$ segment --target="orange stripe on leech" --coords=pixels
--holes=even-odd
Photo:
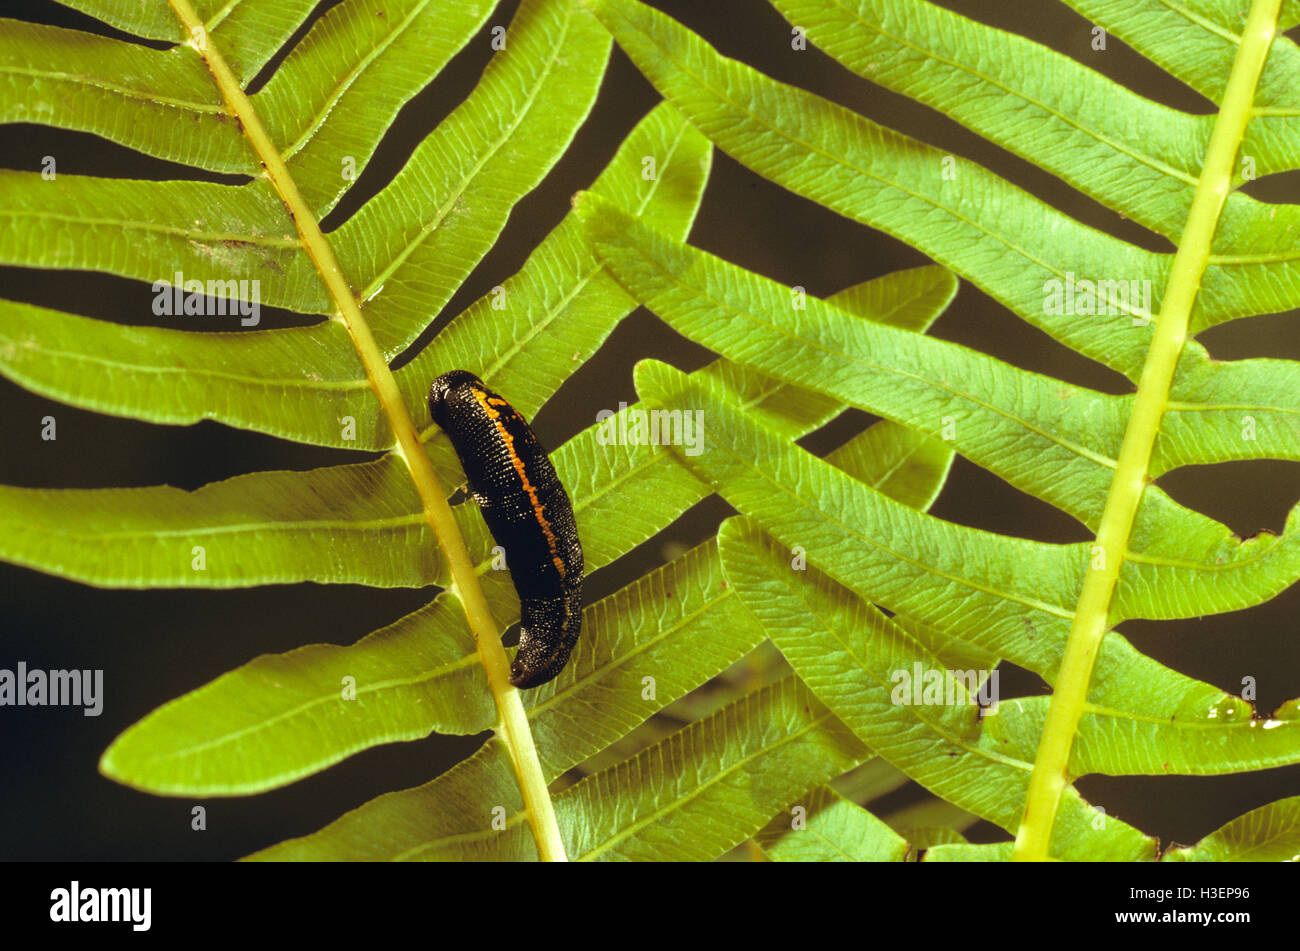
[[[552,560],[561,578],[566,577],[566,569],[562,560],[558,555],[557,540],[551,529],[549,521],[545,518],[543,506],[538,500],[535,489],[527,478],[524,465],[514,448],[514,439],[500,419],[501,413],[494,409],[491,404],[509,407],[509,403],[499,398],[488,398],[486,392],[476,389],[472,389],[476,400],[489,416],[502,439],[504,445],[521,482],[522,488],[528,496],[535,517],[543,531]]]

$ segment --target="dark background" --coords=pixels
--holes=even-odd
[[[439,737],[373,749],[281,790],[247,798],[195,800],[155,797],[120,786],[98,775],[97,758],[117,734],[157,706],[261,654],[315,642],[350,643],[425,603],[433,591],[305,584],[237,590],[104,591],[0,563],[0,667],[103,668],[106,706],[98,719],[73,708],[0,708],[0,859],[230,859],[317,828],[384,791],[421,784],[477,747],[482,737]],[[240,473],[357,462],[373,456],[297,445],[207,422],[191,427],[165,427],[89,413],[44,400],[0,378],[0,483],[29,487],[198,486]],[[927,108],[858,79],[814,49],[791,51],[789,25],[762,0],[658,0],[652,3],[704,36],[724,54],[855,109],[876,121],[983,164],[1075,218],[1151,250],[1171,251],[1170,244]],[[773,186],[718,152],[691,243],[819,297],[890,271],[926,263],[921,253]],[[1300,692],[1300,643],[1294,635],[1300,588],[1251,611],[1180,622],[1123,624],[1121,630],[1143,650],[1187,674],[1237,693],[1245,676],[1256,677],[1262,713]],[[657,96],[616,47],[597,106],[572,146],[541,187],[518,205],[502,238],[436,322],[437,327],[511,273],[566,212],[571,193],[587,186]],[[1228,777],[1088,778],[1078,783],[1084,795],[1151,834],[1189,844],[1240,813],[1300,791],[1300,766]],[[1164,104],[1195,113],[1213,112],[1211,104],[1111,37],[1105,53],[1090,49],[1090,24],[1061,3],[1038,0],[951,0],[942,5],[1050,46]],[[710,357],[639,309],[536,418],[543,443],[556,447],[590,423],[597,409],[636,399],[630,369],[639,358],[654,357],[693,370]],[[933,332],[1015,364],[1109,393],[1132,392],[1128,381],[1056,343],[966,283]],[[1226,523],[1241,536],[1280,528],[1300,486],[1296,463],[1262,461],[1187,468],[1159,480],[1176,499]],[[61,174],[240,182],[141,155],[90,135],[30,125],[0,126],[0,168],[39,170],[42,156],[54,155]],[[933,514],[962,524],[1045,541],[1070,542],[1090,537],[1074,520],[959,458]],[[405,109],[351,193],[325,223],[331,229],[387,183],[422,138],[469,92],[491,53],[485,30]],[[0,267],[0,296],[119,322],[139,322],[141,284],[109,276]],[[1294,313],[1233,321],[1199,337],[1216,358],[1300,357],[1300,315]],[[682,521],[591,581],[589,598],[604,596],[661,560],[667,545],[708,538],[728,508],[714,501],[692,511]],[[0,0],[3,15],[118,35],[113,29],[44,0]],[[1248,191],[1266,201],[1300,201],[1300,177],[1294,173],[1253,183]],[[804,443],[823,453],[857,431],[870,417],[852,412]],[[1013,670],[1003,675],[1003,696],[1045,691],[1039,678]],[[197,803],[208,809],[208,832],[190,832],[190,809]],[[263,328],[302,322],[264,307]],[[40,419],[57,416],[58,440],[40,440]],[[488,25],[508,23],[518,0],[506,0]],[[984,822],[971,837],[986,842],[1006,836]],[[919,795],[914,787],[890,803]]]

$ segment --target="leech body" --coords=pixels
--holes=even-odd
[[[525,419],[505,400],[469,371],[453,370],[437,378],[430,387],[428,402],[431,418],[448,434],[465,470],[469,487],[496,542],[506,551],[506,563],[521,604],[520,646],[511,666],[510,682],[520,688],[536,687],[553,679],[562,671],[578,639],[581,627],[581,595],[584,565],[572,505],[548,457]]]

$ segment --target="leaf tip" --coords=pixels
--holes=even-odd
[[[124,783],[120,766],[115,755],[118,751],[120,737],[112,742],[101,755],[97,765],[99,773],[106,778],[119,783]]]

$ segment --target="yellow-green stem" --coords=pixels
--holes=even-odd
[[[1047,859],[1055,817],[1066,784],[1072,743],[1082,714],[1097,653],[1107,629],[1111,603],[1149,471],[1150,460],[1177,365],[1185,343],[1191,311],[1210,256],[1212,242],[1226,197],[1231,192],[1233,163],[1249,119],[1258,80],[1273,39],[1282,0],[1255,0],[1247,19],[1160,310],[1098,530],[1091,567],[1085,576],[1029,783],[1024,816],[1018,829],[1012,859],[1038,862]]]
[[[310,206],[305,202],[280,154],[233,73],[215,46],[188,0],[168,0],[186,30],[189,45],[203,58],[226,102],[240,122],[268,177],[293,217],[303,245],[322,278],[337,308],[334,318],[344,324],[354,344],[369,381],[394,431],[399,455],[404,459],[423,505],[424,514],[448,560],[453,589],[460,598],[501,717],[496,730],[510,754],[540,857],[551,862],[568,860],[519,692],[509,682],[509,667],[498,628],[478,582],[474,566],[428,456],[390,370]]]

